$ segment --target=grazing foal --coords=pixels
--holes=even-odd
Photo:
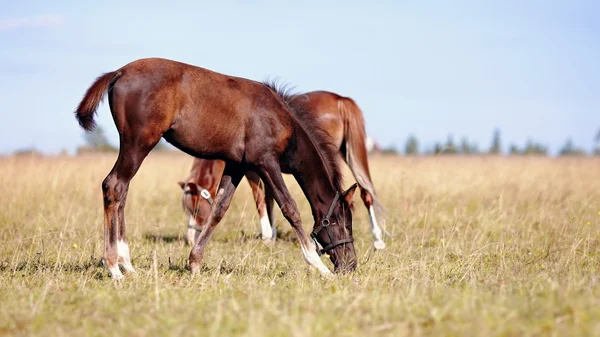
[[[335,146],[329,142],[325,132],[305,117],[306,111],[289,107],[289,97],[263,83],[223,74],[181,62],[158,58],[149,58],[134,61],[114,71],[103,74],[89,87],[75,112],[79,124],[86,130],[92,130],[95,124],[94,115],[106,91],[112,116],[120,137],[119,155],[111,171],[102,183],[104,202],[104,263],[114,280],[124,277],[119,267],[134,273],[127,244],[124,211],[129,184],[147,155],[162,137],[179,149],[195,157],[224,160],[225,165],[217,193],[205,226],[190,251],[189,263],[192,274],[199,270],[205,248],[215,228],[227,210],[237,186],[247,171],[255,171],[265,184],[294,230],[306,261],[327,277],[332,274],[319,257],[314,243],[303,229],[299,211],[284,182],[282,172],[294,174],[310,204],[315,222],[311,236],[328,252],[336,271],[353,271],[356,267],[356,257],[353,243],[351,201],[357,185],[353,185],[344,192],[342,188],[342,177]]]
[[[193,245],[195,238],[202,230],[202,226],[205,222],[210,212],[210,204],[217,191],[219,181],[224,169],[224,162],[221,160],[212,160],[195,158],[192,164],[189,176],[183,181],[178,181],[178,185],[182,188],[183,191],[181,199],[182,207],[188,216],[187,231],[185,241],[188,245]],[[271,198],[270,208],[271,212],[267,213],[267,207],[265,199],[265,193],[263,189],[260,185],[260,178],[254,171],[248,171],[245,175],[251,187],[259,216],[262,234],[262,239],[268,242],[276,237],[276,228],[271,226],[271,221],[267,217],[272,214],[273,199]]]
[[[384,249],[386,245],[382,238],[382,231],[378,223],[375,213],[375,207],[382,208],[377,199],[369,170],[367,151],[365,143],[366,136],[364,118],[361,110],[353,99],[330,92],[324,91],[315,91],[302,94],[288,95],[291,107],[308,112],[306,117],[311,118],[320,128],[325,130],[343,158],[350,168],[361,189],[361,198],[369,213],[374,249]],[[209,204],[199,193],[205,188],[209,196],[213,196],[217,188],[216,184],[223,170],[223,162],[219,160],[212,160],[196,158],[193,162],[192,168],[187,179],[178,183],[183,190],[182,203],[184,209],[188,215],[188,229],[186,238],[188,243],[194,242],[195,233],[200,229],[206,218],[210,209]],[[270,240],[275,238],[275,228],[273,222],[273,200],[269,193],[265,193],[260,185],[259,177],[253,172],[249,172],[245,174],[253,192],[260,221],[263,240]]]

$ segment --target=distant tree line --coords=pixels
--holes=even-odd
[[[452,134],[448,136],[445,142],[436,142],[432,149],[428,149],[422,150],[418,140],[415,135],[410,134],[405,143],[403,151],[398,150],[395,146],[384,148],[380,151],[385,154],[403,154],[409,156],[418,155],[463,154],[461,155],[484,154],[499,155],[504,153],[501,140],[500,130],[496,129],[493,133],[492,140],[489,148],[481,151],[477,145],[464,136],[459,143],[455,143]],[[528,155],[547,156],[549,151],[547,146],[541,143],[531,140],[529,140],[521,147],[513,143],[508,146],[506,154],[511,155]],[[591,152],[587,152],[582,148],[575,145],[570,137],[565,143],[558,152],[558,156],[584,156],[589,154],[593,155],[600,156],[600,128],[594,138],[594,147]]]
[[[498,155],[503,153],[500,130],[495,129],[493,133],[492,140],[490,146],[487,150],[481,150],[476,143],[472,142],[466,137],[461,138],[460,142],[456,143],[451,135],[448,136],[445,142],[435,142],[432,148],[426,149],[422,149],[418,140],[415,135],[410,134],[405,143],[403,151],[399,150],[396,146],[383,147],[375,146],[376,152],[395,155],[403,154],[408,156],[419,155],[446,155],[459,154],[463,155],[480,154],[485,154]],[[118,152],[118,147],[110,143],[102,127],[99,124],[94,130],[83,134],[85,145],[77,148],[77,153],[80,154],[88,152]],[[558,156],[584,156],[589,155],[600,156],[600,128],[594,138],[594,146],[589,153],[582,148],[575,145],[570,137],[565,143],[558,152]],[[521,147],[513,143],[508,146],[506,154],[511,155],[530,155],[547,156],[549,151],[547,146],[541,143],[529,140]],[[152,151],[169,151],[175,148],[162,139]],[[38,153],[35,148],[31,147],[15,151],[14,155],[21,155]],[[66,149],[62,152],[66,153]]]
[[[93,131],[84,133],[83,135],[86,146],[82,146],[77,149],[77,153],[79,154],[87,152],[118,152],[118,147],[110,143],[105,133],[103,128],[98,124]],[[163,138],[159,142],[152,151],[163,151],[170,150]]]

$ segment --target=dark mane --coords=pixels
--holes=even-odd
[[[299,95],[292,92],[293,88],[289,88],[287,84],[279,84],[277,79],[271,80],[268,79],[261,82],[276,93],[282,100],[294,118],[296,122],[305,133],[318,154],[325,168],[331,185],[336,191],[341,193],[343,190],[343,176],[339,161],[338,149],[331,140],[327,132],[314,122],[309,112],[293,102],[293,99]]]

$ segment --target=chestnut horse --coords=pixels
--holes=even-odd
[[[331,272],[319,257],[315,243],[319,243],[329,255],[336,272],[348,272],[356,269],[356,256],[353,242],[351,203],[357,184],[352,185],[346,192],[342,188],[342,175],[336,147],[329,141],[326,132],[305,116],[306,112],[289,106],[290,97],[282,90],[267,84],[223,74],[181,62],[158,58],[147,58],[134,61],[118,69],[99,76],[87,90],[74,114],[81,127],[89,131],[95,126],[94,115],[106,92],[110,110],[120,137],[119,154],[114,166],[102,183],[104,206],[104,247],[103,262],[114,279],[121,279],[123,275],[119,267],[134,273],[127,244],[124,211],[129,184],[147,155],[156,145],[162,137],[182,151],[199,158],[224,160],[225,165],[217,193],[204,227],[191,249],[188,260],[192,274],[198,272],[205,248],[215,228],[226,213],[237,186],[248,170],[256,172],[267,187],[294,230],[306,262],[320,271],[323,276],[331,277]],[[315,223],[310,237],[304,232],[299,211],[283,180],[282,173],[292,173],[309,201]]]
[[[382,231],[378,224],[374,206],[381,207],[377,200],[368,165],[367,151],[365,143],[366,135],[363,113],[353,99],[330,92],[324,91],[315,91],[293,96],[291,103],[293,107],[305,110],[310,118],[327,132],[329,136],[350,168],[361,189],[361,197],[365,206],[369,213],[374,249],[385,249],[385,244],[382,238]],[[217,160],[200,159],[196,158],[193,162],[191,172],[186,180],[177,182],[183,190],[182,205],[188,216],[188,228],[186,240],[189,244],[193,244],[196,232],[200,230],[210,210],[209,202],[202,197],[200,192],[206,189],[205,196],[215,195],[218,182],[224,168],[224,162]],[[259,183],[259,178],[254,172],[248,171],[246,177],[252,190],[260,220],[262,239],[267,240],[275,239],[276,233],[273,223],[273,200],[269,193],[265,194]]]

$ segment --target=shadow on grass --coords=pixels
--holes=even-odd
[[[162,242],[166,243],[183,242],[184,240],[184,236],[179,234],[179,235],[156,234],[153,233],[147,233],[143,235],[143,237],[146,241],[155,242]]]
[[[58,263],[54,262],[46,262],[30,260],[31,261],[23,261],[12,267],[5,265],[0,266],[0,272],[12,271],[14,273],[20,273],[24,275],[29,275],[41,272],[56,272],[80,274],[87,273],[93,273],[92,277],[99,280],[107,278],[110,278],[105,269],[100,258],[95,258],[91,257],[90,260],[82,261],[81,263],[75,262]]]
[[[261,233],[253,232],[249,232],[242,230],[239,234],[235,235],[235,234],[230,236],[218,238],[217,241],[222,242],[246,242],[251,241],[262,240]],[[298,242],[297,238],[294,233],[290,230],[284,232],[280,231],[277,231],[276,242]]]
[[[261,234],[257,232],[250,232],[242,229],[240,233],[232,232],[222,235],[212,236],[211,241],[223,243],[240,242],[245,242],[261,240]],[[157,243],[161,242],[166,243],[184,242],[186,237],[182,234],[167,234],[145,233],[143,235],[143,239],[149,242]],[[293,243],[298,241],[292,230],[287,231],[278,231],[276,241]]]

